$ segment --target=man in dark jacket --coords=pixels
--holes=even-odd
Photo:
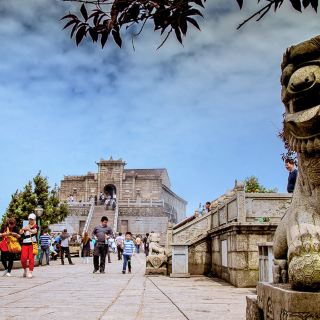
[[[295,164],[293,160],[291,159],[286,159],[285,162],[285,166],[286,168],[289,172],[287,188],[287,192],[289,193],[293,193],[294,190],[298,172],[296,168],[295,169]]]

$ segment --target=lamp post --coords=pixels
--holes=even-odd
[[[43,213],[44,209],[39,205],[35,208],[35,212],[37,219],[38,235],[37,240],[38,244],[38,248],[40,248],[40,242],[41,226],[41,217]],[[37,259],[39,263],[40,257],[40,253],[41,255],[40,249],[38,249],[38,254]]]

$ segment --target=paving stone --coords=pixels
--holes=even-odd
[[[122,266],[122,261],[118,261],[115,255],[112,255],[112,263],[106,265],[106,274],[92,274],[93,264],[83,264],[80,258],[74,258],[75,265],[61,265],[60,261],[52,262],[50,266],[39,267],[34,270],[34,278],[30,279],[22,278],[22,270],[12,270],[12,278],[0,277],[0,320],[15,319],[31,320],[40,319],[60,319],[138,320],[184,320],[188,319],[203,320],[224,320],[245,319],[246,295],[252,294],[252,290],[236,288],[218,279],[213,279],[200,276],[196,277],[176,279],[162,276],[156,277],[145,277],[145,259],[144,254],[133,256],[133,274],[121,274]]]

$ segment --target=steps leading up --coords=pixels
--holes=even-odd
[[[88,228],[88,233],[90,237],[95,226],[99,225],[101,221],[102,216],[107,216],[109,220],[108,222],[108,226],[109,226],[113,229],[114,220],[115,214],[115,210],[106,210],[104,206],[95,206],[91,221]]]

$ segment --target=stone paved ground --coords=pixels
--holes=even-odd
[[[172,279],[168,277],[144,277],[145,263],[144,255],[140,254],[133,257],[133,274],[121,274],[121,266],[114,255],[111,264],[107,264],[106,274],[92,274],[92,265],[83,264],[79,258],[74,259],[75,265],[61,265],[57,261],[46,267],[39,267],[35,269],[33,279],[22,278],[22,270],[12,270],[13,278],[0,277],[0,319],[56,319],[63,320],[72,319],[136,320],[140,319],[153,320],[171,319],[176,320],[194,319],[201,320],[236,320],[245,319],[245,296],[253,291],[249,289],[237,289],[219,280],[202,277],[192,277],[188,279]]]

